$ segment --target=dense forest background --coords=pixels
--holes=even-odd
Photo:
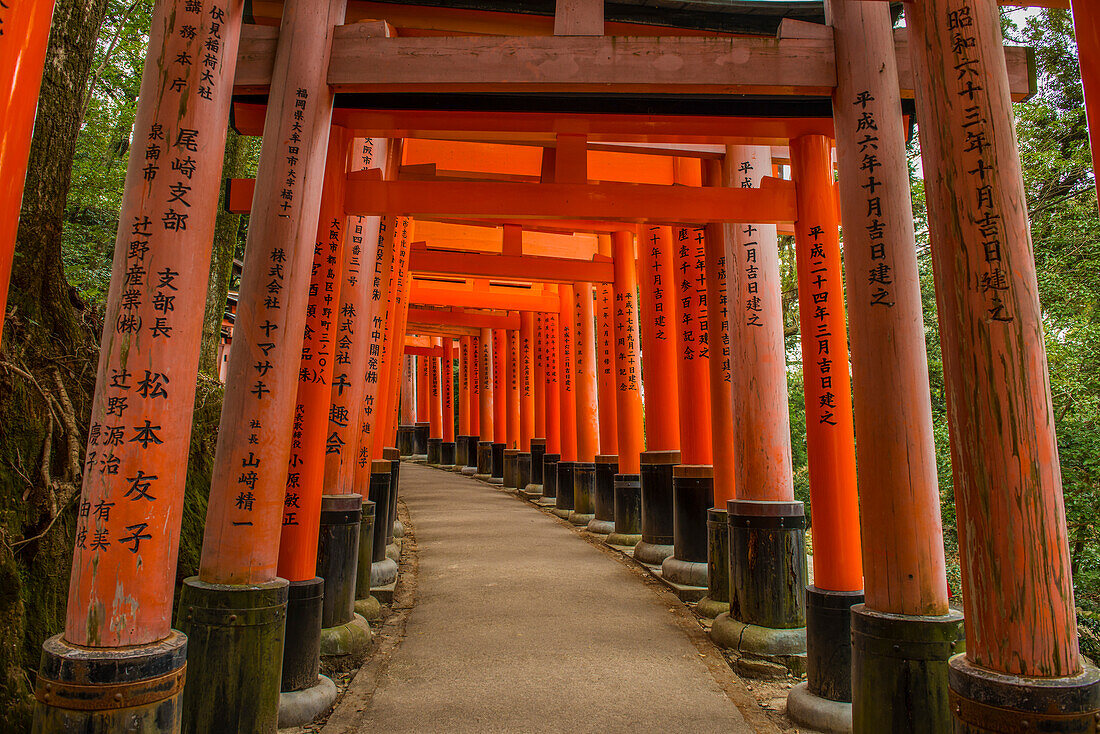
[[[115,234],[152,4],[151,0],[58,0],[34,136],[0,359],[0,731],[23,731],[29,720],[32,684],[43,639],[62,630],[74,531],[74,511]],[[1004,20],[1008,40],[1035,47],[1040,93],[1015,107],[1044,315],[1083,650],[1093,658],[1100,654],[1100,225],[1071,19],[1067,12],[1052,10]],[[179,578],[192,574],[197,564],[221,399],[215,360],[218,333],[235,257],[242,258],[248,217],[221,214],[215,235],[180,553]],[[951,588],[958,592],[960,584],[943,375],[916,137],[910,147],[940,484]],[[794,467],[799,498],[809,503],[793,244],[782,244]],[[224,177],[254,176],[259,141],[228,134]]]

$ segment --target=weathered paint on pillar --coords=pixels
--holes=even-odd
[[[369,271],[377,255],[378,245],[379,217],[347,217],[347,237],[343,251],[343,263],[336,340],[325,453],[324,494],[356,494],[354,481],[357,453],[360,441],[362,400],[365,384],[361,378],[368,358],[370,293]],[[387,159],[388,139],[359,138],[352,141],[350,170],[362,170],[382,167]]]
[[[155,6],[134,129],[134,138],[147,154],[130,156],[117,235],[79,504],[64,640],[91,648],[150,644],[171,634],[172,592],[174,588],[186,466],[189,447],[198,357],[224,144],[243,4],[231,1],[210,6],[205,13],[188,13],[182,1]],[[48,31],[49,13],[23,28],[32,36],[0,39],[6,59],[10,52],[29,65],[37,55],[29,47]],[[17,136],[22,122],[5,118],[2,155],[4,187],[12,178],[21,191],[23,176],[9,168],[21,159]],[[184,54],[200,57],[207,42],[220,44],[210,81],[203,81],[203,68],[161,61]],[[39,84],[20,79],[8,91],[30,94]],[[0,13],[28,12],[35,3],[24,0]],[[184,23],[196,29],[193,38],[178,31]],[[33,96],[11,103],[34,108]],[[22,53],[6,44],[28,43]],[[6,227],[17,215],[3,216]]]
[[[459,425],[459,435],[466,436],[471,435],[470,411],[471,403],[470,380],[471,376],[470,365],[471,337],[464,336],[459,339],[459,396],[458,403]]]
[[[924,169],[938,174],[925,180],[947,395],[969,661],[988,669],[1025,676],[1067,676],[1080,670],[1072,580],[1058,454],[1030,232],[1010,100],[998,5],[991,0],[929,0],[907,6],[911,57],[915,77]]]
[[[535,312],[521,312],[521,327],[519,333],[519,388],[520,416],[519,451],[526,453],[531,452],[531,441],[534,436],[535,391],[533,382],[534,378],[535,344],[537,336],[535,330]]]
[[[375,435],[373,460],[381,459],[384,448],[395,443],[398,412],[397,393],[399,374],[397,367],[403,358],[411,285],[411,276],[409,268],[410,244],[412,240],[414,224],[410,217],[401,216],[394,219],[396,250],[396,259],[391,270],[391,279],[395,284],[392,288],[390,306],[394,315],[386,320],[386,343],[383,349],[379,401],[384,421],[381,432]]]
[[[429,358],[424,355],[417,355],[417,372],[416,393],[417,399],[416,422],[422,423],[430,421],[431,411]]]
[[[1089,129],[1094,173],[1100,168],[1097,164],[1100,159],[1100,9],[1095,2],[1087,0],[1071,0],[1072,13],[1078,57],[1082,80],[1085,106]]]
[[[25,178],[54,5],[53,0],[6,0],[0,7],[0,120],[0,241],[0,334],[2,330]]]
[[[706,245],[705,228],[673,228],[676,253],[675,291],[677,300],[676,342],[678,355],[677,374],[679,397],[678,413],[680,426],[681,463],[688,465],[710,465],[712,460],[712,451],[709,368],[710,355],[706,277]]]
[[[949,610],[920,288],[905,143],[905,131],[896,76],[892,23],[889,9],[882,4],[830,2],[826,4],[835,33],[839,74],[833,102],[839,175],[857,446],[857,473],[866,605],[876,611],[909,615],[943,615]]]
[[[559,374],[559,314],[551,312],[543,313],[544,377],[544,386],[546,433],[546,454],[560,455],[562,446],[561,435],[561,404]]]
[[[831,140],[822,136],[805,136],[790,141],[792,171],[797,188],[798,220],[795,227],[801,341],[806,412],[808,469],[813,510],[814,586],[831,591],[854,591],[863,587],[856,488],[854,439],[844,301],[837,213],[831,158]]]
[[[597,363],[593,292],[592,283],[580,282],[574,284],[574,388],[576,400],[577,442],[577,460],[581,462],[593,462],[599,450],[599,426],[596,367]]]
[[[495,438],[495,419],[493,381],[494,367],[494,348],[493,329],[481,329],[478,371],[479,375],[480,397],[480,441],[485,442],[493,442]]]
[[[507,417],[507,431],[506,448],[511,449],[517,449],[519,445],[520,431],[520,417],[519,360],[519,330],[508,330],[505,335],[507,352],[506,357]]]
[[[634,250],[634,238],[631,232],[621,231],[613,233],[614,283],[614,305],[613,309],[614,331],[615,384],[619,474],[636,474],[640,472],[639,457],[644,448],[642,437],[642,409],[640,356],[638,345],[637,279]]]
[[[455,439],[455,423],[454,368],[454,348],[452,338],[445,336],[442,340],[443,354],[440,377],[441,383],[442,417],[442,438],[445,443],[453,443]]]
[[[726,225],[715,223],[705,227],[706,286],[708,303],[707,333],[710,351],[709,374],[714,506],[725,509],[727,500],[736,499],[735,455],[733,449],[732,380],[731,376],[732,354],[730,335],[731,310],[729,305],[726,252],[728,248]],[[707,161],[704,173],[706,184],[714,186],[729,185],[733,182],[723,180],[721,161]]]
[[[680,449],[680,429],[678,417],[679,393],[677,378],[676,331],[679,325],[676,304],[677,275],[674,264],[675,254],[671,228],[664,226],[647,227],[643,234],[644,241],[639,243],[638,276],[641,307],[640,333],[643,368],[643,390],[645,406],[645,443],[647,451],[671,451]]]
[[[574,357],[574,320],[575,300],[573,288],[567,284],[561,284],[559,288],[558,341],[559,403],[560,453],[562,462],[577,461],[577,409],[575,393]]]
[[[508,444],[508,405],[507,382],[508,342],[506,330],[500,329],[492,329],[492,354],[493,360],[491,378],[491,385],[493,393],[493,407],[494,443]]]
[[[324,492],[324,458],[327,445],[331,390],[339,304],[340,267],[343,257],[346,221],[343,203],[349,153],[350,137],[345,129],[333,126],[330,134],[308,293],[306,320],[302,344],[285,493],[277,574],[289,581],[306,581],[316,576],[321,497]]]
[[[429,437],[442,439],[442,418],[443,412],[442,399],[441,372],[442,366],[440,357],[430,357],[425,360],[428,364],[429,370],[429,400],[430,420]],[[437,348],[441,346],[441,339],[437,337],[431,340],[432,346]]]
[[[782,303],[782,294],[776,225],[738,223],[727,225],[727,288],[730,307],[730,339],[735,346],[731,366],[732,413],[736,417],[733,428],[733,454],[736,458],[735,483],[738,499],[787,502],[794,500]],[[772,174],[771,149],[766,146],[729,146],[724,164],[724,177],[731,185],[744,188],[759,188],[762,178]]]

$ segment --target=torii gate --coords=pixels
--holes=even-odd
[[[685,358],[718,280],[716,242],[723,241],[731,308],[729,394],[736,411],[727,514],[731,610],[714,627],[760,639],[756,654],[793,661],[808,653],[810,687],[791,695],[791,711],[847,695],[840,680],[814,663],[845,638],[826,620],[867,594],[851,611],[855,730],[887,731],[917,715],[933,730],[996,731],[1000,721],[1033,720],[1066,730],[1094,725],[1100,676],[1078,656],[1067,546],[1032,260],[1009,102],[1030,92],[1024,51],[1002,48],[995,0],[931,0],[907,5],[908,38],[893,32],[887,7],[872,0],[827,0],[828,26],[784,21],[777,39],[604,22],[602,2],[559,3],[555,18],[488,12],[473,15],[340,0],[252,4],[254,16],[281,27],[244,26],[240,0],[163,0],[156,5],[134,136],[171,159],[166,167],[130,160],[88,448],[66,630],[45,644],[35,727],[50,732],[95,721],[106,732],[140,721],[154,731],[274,730],[279,690],[313,685],[319,630],[299,628],[284,652],[281,631],[319,604],[318,535],[327,581],[339,579],[347,557],[331,557],[333,514],[359,522],[357,488],[393,486],[398,380],[413,287],[415,221],[605,221],[637,227],[637,244],[613,229],[612,286],[629,283],[629,248],[636,246],[642,298],[637,310],[648,414],[679,419],[646,422],[645,451],[618,446],[620,462],[637,460],[643,524],[639,549],[689,562],[667,517],[669,484],[694,500],[717,472],[715,400],[692,412],[676,392],[720,385],[723,370]],[[265,94],[264,137],[199,578],[186,582],[177,622],[185,637],[169,621],[196,359],[222,137],[234,93]],[[930,215],[948,388],[968,626],[967,653],[949,658],[960,620],[947,606],[902,122],[902,97],[914,96],[922,129]],[[777,364],[775,226],[792,224],[797,242],[806,390],[817,557],[826,559],[803,598],[802,512],[793,499]],[[586,287],[558,288],[557,356],[558,420],[557,486],[587,487],[598,440],[580,406],[595,403],[594,305]],[[538,179],[455,181],[441,168],[401,175],[403,138],[528,143],[554,150]],[[721,164],[674,167],[676,185],[589,180],[593,147],[626,143],[723,145]],[[845,310],[850,331],[863,562],[852,551],[855,468],[843,344]],[[843,304],[830,138],[836,141],[848,302]],[[502,343],[481,330],[481,394],[500,361]],[[488,34],[436,39],[400,35],[417,21]],[[769,182],[771,146],[788,144],[792,182]],[[2,45],[0,72],[27,90],[27,74]],[[544,98],[547,109],[488,108],[521,93]],[[1081,46],[1086,91],[1097,87],[1095,47]],[[610,88],[628,96],[560,104],[562,96]],[[360,416],[327,431],[324,403]],[[1095,38],[1095,19],[1074,0],[1081,38]],[[465,256],[439,260],[447,275],[480,265]],[[583,488],[555,507],[583,519]],[[19,0],[0,19],[42,22]],[[746,563],[748,548],[781,571],[767,576]],[[3,133],[26,134],[26,99]],[[669,339],[664,312],[692,321]],[[1024,582],[1004,587],[998,568],[1019,568]],[[673,269],[707,274],[663,288]],[[345,367],[375,378],[337,380]],[[326,621],[343,624],[347,610],[329,610]],[[481,426],[498,421],[481,400]],[[284,657],[283,681],[269,661]],[[339,340],[360,327],[369,338]],[[368,21],[388,8],[393,22]],[[334,598],[355,601],[344,583]],[[547,449],[552,435],[545,394]]]

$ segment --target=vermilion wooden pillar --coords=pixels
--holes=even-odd
[[[343,204],[350,139],[345,129],[333,126],[330,134],[310,280],[293,419],[277,573],[292,583],[312,580],[316,576],[318,535],[324,480],[324,465],[338,315],[340,275],[338,263],[342,262],[346,221]]]
[[[535,393],[534,389],[535,367],[535,344],[537,336],[535,329],[535,312],[521,312],[521,327],[518,335],[519,345],[519,400],[520,404],[519,439],[519,451],[526,453],[530,453],[535,430]]]
[[[46,731],[140,728],[150,731],[179,731],[181,715],[180,688],[185,672],[186,637],[172,630],[171,615],[185,483],[196,375],[219,181],[243,3],[221,4],[216,15],[190,14],[196,31],[192,39],[167,32],[168,18],[185,13],[185,2],[161,2],[155,7],[134,126],[135,141],[160,157],[153,164],[136,155],[130,157],[117,235],[76,520],[76,537],[64,632],[44,642],[41,671],[37,679],[35,728]],[[8,1],[0,10],[5,30],[0,39],[0,77],[4,90],[0,111],[0,290],[6,295],[13,242],[52,2]],[[200,68],[160,64],[159,59],[199,53],[210,41],[219,45],[207,97],[200,96]],[[139,702],[115,698],[162,676],[165,683]],[[285,602],[285,582],[281,582],[273,603]],[[172,169],[172,162],[186,162],[186,171]]]
[[[493,382],[494,372],[494,348],[493,329],[482,328],[478,342],[478,365],[477,378],[479,389],[479,440],[477,458],[477,477],[486,480],[491,477],[493,456],[492,447],[496,437]]]
[[[808,694],[841,699],[850,686],[855,731],[871,733],[909,727],[915,714],[932,730],[947,730],[951,727],[947,704],[947,645],[937,657],[885,649],[883,639],[899,644],[918,639],[930,643],[954,639],[962,615],[949,613],[921,298],[900,94],[894,80],[897,67],[890,10],[881,4],[826,3],[837,47],[838,85],[833,99],[841,203],[857,446],[857,470],[866,604],[851,607],[852,672],[843,670],[844,654],[836,655],[818,671],[811,671]],[[838,619],[836,628],[823,630],[824,635],[847,642]],[[792,692],[787,709],[797,716],[799,694]]]
[[[597,285],[594,289],[596,301],[596,358],[599,440],[599,454],[606,456],[616,456],[618,452],[615,379],[614,330],[613,312],[614,306],[614,294],[612,285],[604,283]],[[599,235],[599,254],[610,257],[612,253],[611,235]]]
[[[0,91],[0,164],[0,335],[2,331],[25,176],[54,5],[53,0],[8,0],[0,9]]]
[[[399,422],[411,428],[415,422],[416,397],[415,392],[416,374],[415,355],[405,355],[402,360],[401,386]]]
[[[532,378],[533,400],[533,438],[547,439],[546,416],[546,327],[545,323],[546,315],[540,312],[535,314],[534,335],[535,348],[532,361],[533,371]]]
[[[1082,80],[1085,106],[1089,127],[1094,173],[1098,169],[1097,162],[1100,158],[1100,13],[1095,2],[1084,0],[1071,0],[1072,13]]]
[[[295,0],[284,4],[280,35],[295,42],[278,44],[266,119],[247,247],[209,499],[199,577],[185,582],[180,609],[214,609],[229,604],[268,608],[285,595],[285,581],[276,577],[280,529],[284,516],[288,462],[293,430],[296,388],[331,113],[332,97],[326,79],[333,26],[343,23],[344,1],[336,0],[320,5]],[[211,612],[182,616],[183,630],[189,633],[185,728],[196,732],[231,726],[227,717],[235,717],[238,730],[274,729],[278,678],[270,659],[282,657],[282,617],[228,640]],[[240,699],[213,701],[206,692],[222,688],[227,662],[248,683],[235,689]],[[294,604],[311,605],[314,585],[294,585]],[[287,673],[308,678],[315,668]]]
[[[586,281],[573,284],[574,300],[573,334],[574,338],[574,385],[576,404],[577,463],[574,472],[574,499],[569,518],[574,524],[587,525],[594,517],[595,461],[599,448],[599,424],[597,386],[597,343],[595,331],[594,292],[592,284]]]
[[[561,430],[561,404],[560,393],[561,387],[559,365],[560,360],[559,327],[559,317],[557,313],[549,312],[543,315],[544,395],[545,403],[544,408],[546,427],[546,454],[560,456],[562,447]]]
[[[576,346],[575,325],[576,298],[572,284],[559,284],[559,304],[558,327],[559,339],[558,357],[560,420],[560,460],[556,463],[555,478],[554,513],[566,519],[574,508],[574,475],[578,454],[575,350]]]
[[[708,304],[707,332],[710,357],[708,364],[709,372],[714,506],[724,509],[727,501],[736,497],[735,458],[734,451],[732,397],[732,351],[730,335],[731,312],[727,289],[727,251],[729,246],[727,226],[713,223],[705,228],[706,293]],[[710,186],[731,185],[732,181],[723,181],[721,161],[707,161],[704,180]]]
[[[470,369],[471,345],[472,338],[464,335],[460,338],[459,355],[459,400],[458,404],[459,422],[459,431],[461,436],[465,437],[470,435],[471,427],[470,415],[471,401]]]
[[[417,376],[416,389],[417,403],[414,454],[426,456],[430,434],[431,416],[432,407],[430,381],[430,358],[422,354],[416,356],[417,366]],[[387,350],[391,343],[387,337]],[[383,382],[380,389],[384,390],[385,382]]]
[[[427,449],[427,460],[429,464],[439,464],[441,458],[443,422],[442,388],[441,381],[442,361],[440,357],[431,357],[427,359],[429,370],[429,416],[430,422]],[[441,339],[436,337],[431,339],[432,346],[441,350]]]
[[[1055,726],[1048,713],[1059,711],[1061,731],[1095,726],[1098,670],[1082,665],[1077,641],[1072,580],[1056,438],[1027,210],[1015,135],[997,4],[991,0],[929,0],[906,8],[921,127],[923,169],[938,172],[925,182],[948,403],[967,639],[966,654],[951,659],[950,683],[957,731],[988,731],[983,701],[1043,727]]]
[[[410,244],[412,240],[414,225],[410,217],[400,216],[393,219],[395,247],[395,258],[390,273],[392,283],[388,307],[393,315],[386,320],[385,344],[382,350],[381,376],[379,386],[379,402],[384,421],[383,430],[375,436],[374,456],[375,460],[383,458],[384,447],[390,448],[395,436],[398,410],[397,401],[399,378],[399,367],[404,355],[404,346],[411,286],[411,277],[409,268]],[[391,514],[395,515],[396,502],[391,507]]]
[[[492,332],[492,363],[491,382],[493,398],[493,416],[494,434],[492,448],[492,471],[490,482],[503,484],[504,462],[504,452],[508,444],[508,412],[509,414],[507,381],[508,339],[506,330],[495,328]]]
[[[478,456],[478,444],[483,434],[481,422],[481,385],[479,357],[481,340],[479,336],[472,336],[470,340],[470,350],[468,366],[470,378],[470,435],[467,460],[467,465],[463,470],[464,474],[474,473],[468,470],[476,471]]]
[[[520,395],[519,330],[508,330],[505,335],[506,343],[506,356],[507,424],[507,448],[518,450],[520,433]]]
[[[440,463],[447,467],[453,466],[455,462],[455,412],[456,404],[454,392],[454,350],[453,339],[445,336],[442,340],[443,354],[441,365],[442,436]]]

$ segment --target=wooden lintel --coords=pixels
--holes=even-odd
[[[440,327],[463,327],[473,329],[487,328],[508,329],[519,329],[520,321],[518,313],[511,312],[505,313],[493,313],[447,308],[426,308],[418,306],[411,306],[409,312],[409,323],[428,324]]]
[[[328,82],[337,92],[554,93],[607,92],[653,94],[756,94],[828,97],[837,83],[832,40],[822,38],[566,36],[444,36],[387,38],[372,24],[356,23],[336,28]],[[269,85],[276,43],[272,29],[247,26],[242,34],[235,81],[236,93],[264,92]],[[1033,93],[1026,48],[1006,47],[1013,99],[1021,99]],[[908,64],[899,64],[899,82],[904,96],[913,95],[913,76]],[[906,48],[898,47],[899,62],[908,56]]]
[[[556,0],[555,7],[554,34],[560,36],[576,35],[589,36],[602,36],[604,32],[604,0]]]
[[[411,289],[409,302],[413,305],[448,306],[468,308],[494,309],[524,311],[559,311],[559,300],[556,294],[546,294],[525,289],[514,289],[514,292],[503,292],[497,289],[482,290],[436,287],[414,279]]]
[[[719,222],[783,223],[796,221],[794,194],[790,189],[754,189],[669,186],[638,184],[523,184],[494,182],[348,181],[345,202],[347,213],[362,216],[396,214],[428,218],[455,217],[519,219],[593,219],[639,223],[681,224]]]
[[[596,283],[614,283],[613,261],[596,256],[593,260],[531,256],[515,256],[436,250],[421,246],[413,246],[410,258],[410,270],[419,274],[474,276],[530,282],[569,282],[582,281]]]
[[[445,358],[445,351],[442,346],[432,347],[427,347],[406,345],[404,348],[404,355]],[[429,333],[417,328],[417,324],[407,323],[406,333],[421,336],[453,335],[457,332],[451,331],[445,331],[441,334]],[[457,351],[452,345],[451,354],[451,358],[456,357]]]

